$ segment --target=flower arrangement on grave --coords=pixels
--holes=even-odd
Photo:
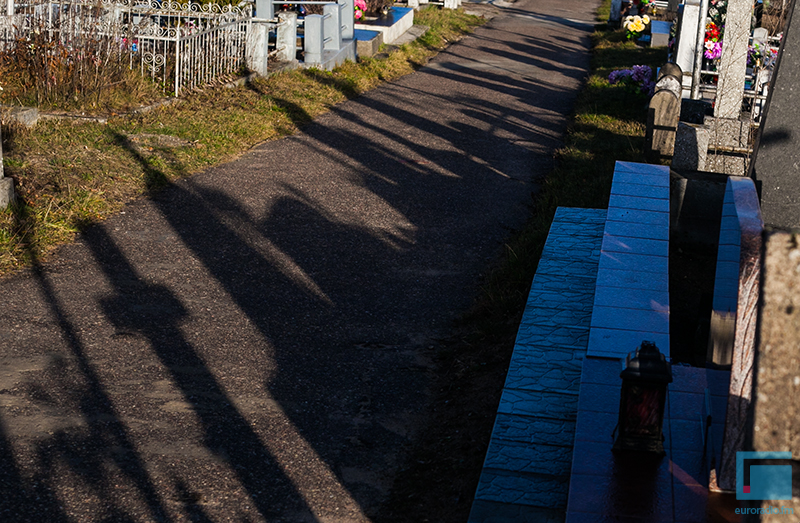
[[[629,40],[638,38],[644,33],[650,23],[650,19],[648,15],[641,16],[635,15],[635,16],[627,16],[623,22],[623,27],[627,32],[627,37]]]
[[[609,84],[623,86],[638,94],[645,94],[649,96],[653,94],[655,83],[653,80],[653,72],[651,68],[645,65],[636,65],[629,69],[625,69],[612,71],[608,77]]]
[[[767,45],[757,42],[752,43],[748,48],[747,67],[764,67],[768,68],[774,65],[777,58],[778,50]]]
[[[722,40],[722,31],[718,25],[713,21],[709,21],[706,26],[706,31],[704,45],[705,49],[704,54],[705,57],[711,60],[715,60],[721,56]]]
[[[366,1],[364,0],[354,0],[354,18],[357,20],[362,18],[367,8]]]
[[[717,60],[721,55],[722,43],[724,35],[724,31],[727,8],[727,0],[710,0],[704,45],[705,48],[704,55],[708,60]]]

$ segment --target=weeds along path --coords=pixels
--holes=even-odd
[[[438,421],[425,416],[431,393],[449,379],[435,361],[456,320],[470,307],[490,260],[496,257],[509,231],[523,224],[540,177],[550,169],[576,95],[587,72],[593,4],[574,0],[520,0],[417,72],[333,108],[292,137],[259,145],[238,159],[173,184],[85,232],[77,243],[62,248],[54,259],[19,274],[0,280],[3,353],[0,357],[0,487],[0,518],[4,521],[303,521],[344,522],[404,520],[391,491],[425,426]],[[154,161],[148,151],[121,134],[111,136],[154,187],[167,179],[168,162]],[[457,513],[434,518],[443,522],[469,509],[469,496],[446,501]],[[308,114],[287,101],[277,101],[292,118],[307,122]]]

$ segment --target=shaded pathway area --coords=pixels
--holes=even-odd
[[[382,506],[428,419],[422,415],[439,378],[430,356],[479,292],[480,278],[499,251],[505,236],[525,221],[538,180],[550,169],[573,102],[587,71],[593,5],[573,0],[521,0],[417,72],[335,108],[293,137],[259,146],[236,161],[209,170],[128,206],[123,213],[89,230],[78,243],[62,248],[54,261],[0,281],[0,459],[1,521],[236,521],[339,522],[382,521]],[[163,175],[133,148],[129,153],[147,167],[153,181]]]

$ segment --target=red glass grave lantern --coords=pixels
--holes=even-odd
[[[672,383],[671,365],[653,342],[643,341],[635,353],[629,354],[626,360],[626,367],[620,374],[622,381],[618,427],[619,433],[612,450],[631,450],[657,453],[661,455],[665,454],[663,446],[663,419],[668,383]]]

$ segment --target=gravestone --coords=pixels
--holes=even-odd
[[[697,34],[700,17],[700,4],[699,0],[686,0],[686,2],[678,7],[678,29],[676,37],[677,47],[675,53],[675,62],[681,69],[684,75],[682,79],[682,83],[684,87],[684,96],[688,96],[688,91],[691,87],[691,75],[694,68],[696,48],[697,48]]]
[[[706,160],[708,151],[709,141],[709,133],[707,129],[701,125],[679,121],[676,133],[675,146],[671,166],[676,169],[683,169],[697,171],[705,171]]]
[[[609,19],[609,24],[613,27],[619,27],[621,22],[621,18],[622,0],[612,0],[611,5],[611,9]]]
[[[744,90],[749,37],[752,14],[752,0],[728,0],[722,49],[718,70],[719,74],[714,114],[716,118],[738,119],[741,113]]]
[[[679,78],[670,75],[661,77],[657,84],[655,93],[651,99],[648,106],[645,141],[646,145],[645,150],[646,159],[650,163],[657,163],[662,159],[670,159],[673,155],[675,144],[675,138],[680,112],[680,96],[682,89]]]
[[[800,148],[797,143],[800,126],[800,34],[800,11],[792,7],[773,74],[772,85],[760,127],[750,174],[761,186],[761,201],[764,220],[767,225],[785,228],[800,228]]]
[[[714,108],[714,117],[705,119],[705,125],[710,131],[710,148],[705,168],[709,171],[741,176],[746,174],[750,152],[750,121],[741,119],[752,8],[752,0],[729,0],[727,11],[721,58],[718,68],[719,75]]]
[[[757,339],[754,387],[752,407],[752,423],[749,427],[749,446],[755,451],[790,451],[793,458],[793,469],[797,470],[800,453],[800,364],[798,360],[797,348],[800,344],[800,237],[799,232],[771,231],[764,235],[764,256],[759,311],[759,325]],[[795,516],[800,512],[800,484],[795,482],[791,500],[754,502],[760,508],[778,504],[782,507],[793,509]],[[784,522],[789,518],[784,514],[768,514],[744,518],[743,521]]]
[[[659,69],[658,74],[658,79],[664,76],[670,75],[682,80],[683,73],[680,67],[674,62],[667,62]]]

